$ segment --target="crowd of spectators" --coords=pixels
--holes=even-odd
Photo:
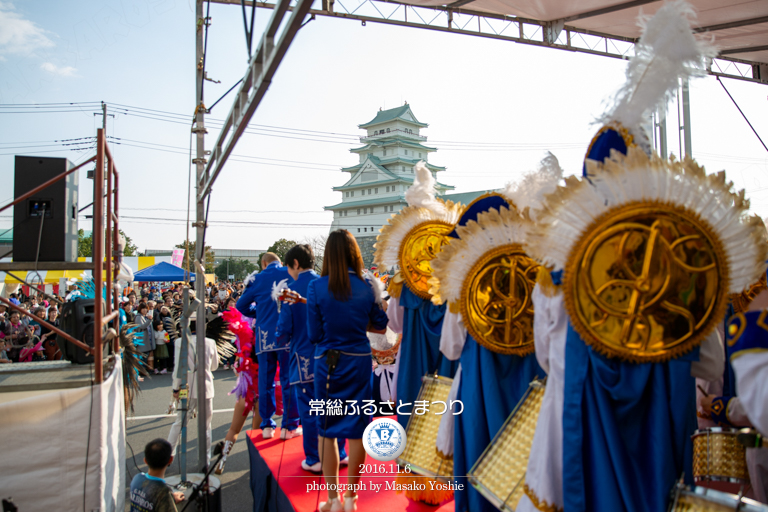
[[[61,352],[56,342],[56,335],[52,330],[42,325],[37,319],[42,319],[58,328],[59,322],[58,318],[60,297],[54,295],[50,296],[41,295],[26,296],[21,293],[12,293],[9,299],[11,303],[18,306],[32,315],[23,315],[13,310],[8,311],[7,305],[0,304],[0,364],[52,360],[57,360],[63,358]]]

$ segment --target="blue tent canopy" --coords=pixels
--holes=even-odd
[[[185,270],[167,262],[161,262],[134,273],[134,281],[140,282],[163,281],[184,281],[188,280]]]

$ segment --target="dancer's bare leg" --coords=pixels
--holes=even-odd
[[[339,477],[339,457],[337,439],[318,436],[319,444],[319,449],[322,465],[322,469],[325,480],[328,485],[328,503],[339,496],[337,492]]]
[[[235,405],[231,425],[225,437],[224,455],[215,470],[215,474],[219,475],[223,473],[225,462],[226,464],[227,457],[242,430],[247,418],[246,407],[244,398],[239,398]],[[254,417],[258,416],[258,410],[256,405]]]
[[[360,470],[364,465],[366,457],[366,453],[363,444],[362,439],[348,439],[349,445],[349,461],[347,482],[348,488],[344,494],[345,501],[357,499],[357,492],[353,491],[355,485],[359,483],[360,477]],[[354,510],[358,507],[354,504]]]

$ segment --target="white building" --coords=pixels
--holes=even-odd
[[[342,202],[324,208],[335,212],[331,230],[347,229],[356,237],[367,266],[371,264],[373,253],[373,245],[380,228],[387,222],[388,218],[407,205],[403,195],[414,180],[414,165],[423,160],[435,176],[446,168],[428,164],[428,155],[438,150],[425,145],[427,137],[420,135],[420,129],[429,126],[415,118],[408,103],[400,107],[379,111],[373,120],[358,126],[368,132],[359,138],[363,146],[349,151],[359,155],[359,164],[341,169],[349,174],[349,180],[343,185],[332,189],[342,193]],[[441,195],[455,187],[438,183],[437,188]]]

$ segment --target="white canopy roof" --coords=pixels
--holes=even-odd
[[[640,35],[637,20],[639,14],[653,15],[663,2],[656,0],[637,0],[633,1],[613,0],[460,0],[449,4],[442,0],[398,0],[398,3],[424,7],[437,7],[459,13],[492,14],[525,18],[537,24],[551,23],[559,33],[564,27],[620,38],[637,39]],[[768,65],[768,0],[688,0],[698,11],[698,29],[712,33],[716,44],[721,50],[721,57],[745,61],[755,64]],[[768,69],[764,69],[762,79],[768,78]]]

